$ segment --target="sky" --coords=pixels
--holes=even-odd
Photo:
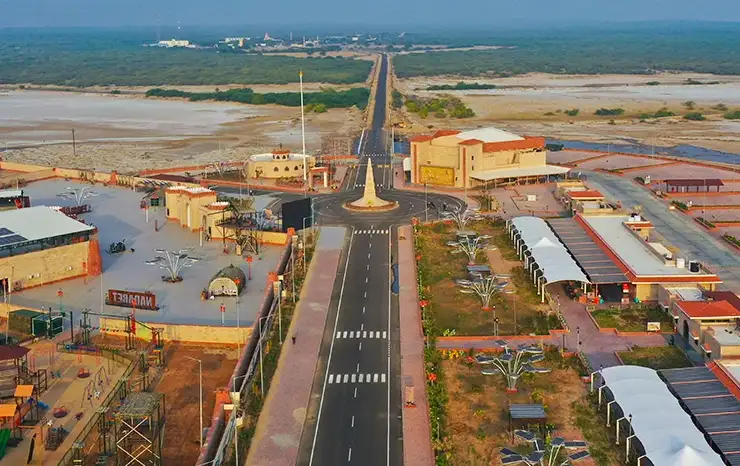
[[[108,27],[153,25],[158,21],[163,25],[189,25],[206,26],[229,25],[273,25],[382,26],[386,25],[412,30],[431,25],[445,29],[471,27],[484,28],[576,23],[599,21],[674,21],[678,20],[717,21],[740,21],[740,0],[455,0],[279,0],[275,1],[235,0],[221,0],[213,2],[198,0],[0,0],[0,27],[55,27],[88,26]]]

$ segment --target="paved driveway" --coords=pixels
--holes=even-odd
[[[636,205],[642,205],[645,216],[653,223],[660,234],[672,245],[680,249],[682,253],[692,260],[698,260],[723,279],[725,287],[731,290],[737,290],[740,286],[740,256],[721,240],[711,236],[698,225],[682,213],[668,210],[666,206],[645,189],[635,184],[632,179],[619,177],[596,172],[588,172],[588,184],[599,190],[609,198],[621,201],[626,208]]]

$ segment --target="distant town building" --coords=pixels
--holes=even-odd
[[[186,40],[181,40],[172,39],[160,41],[156,44],[161,47],[171,48],[178,47],[191,47],[190,41]]]
[[[568,168],[546,164],[545,138],[539,137],[523,137],[492,127],[468,131],[440,130],[431,135],[421,135],[410,139],[411,167],[410,179],[413,183],[455,187],[459,188],[486,185],[493,187],[507,184],[545,180],[552,175],[561,175],[568,172]]]
[[[308,164],[307,170],[310,170],[315,164],[315,157],[307,155],[292,153],[288,150],[276,150],[270,153],[253,155],[249,157],[245,167],[249,177],[254,179],[263,178],[277,179],[282,178],[302,178],[304,173],[303,163],[307,160]]]

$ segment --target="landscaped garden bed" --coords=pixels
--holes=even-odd
[[[740,239],[737,238],[731,235],[725,234],[722,238],[727,242],[736,247],[740,248]]]
[[[468,279],[466,269],[468,258],[463,254],[452,254],[453,247],[446,245],[457,236],[455,225],[440,222],[429,225],[417,225],[415,237],[416,254],[423,291],[427,294],[429,303],[424,312],[432,313],[440,330],[460,336],[495,335],[495,318],[499,318],[498,335],[531,334],[547,335],[549,330],[562,328],[559,319],[546,304],[541,304],[534,286],[523,268],[515,267],[511,270],[496,270],[492,267],[494,273],[511,274],[510,280],[516,291],[510,294],[496,293],[491,300],[491,311],[482,310],[480,299],[476,295],[462,293],[456,279]],[[498,247],[504,260],[516,259],[516,254],[509,242],[503,221],[486,220],[470,223],[465,229],[491,236],[490,245]],[[484,250],[478,256],[477,264],[489,264]]]
[[[709,229],[715,229],[716,225],[702,217],[696,217],[695,220],[700,224],[705,227]]]
[[[619,357],[625,365],[634,365],[652,368],[656,370],[677,368],[692,367],[692,364],[681,350],[673,346],[665,346],[663,347],[633,347],[631,351],[621,352],[617,353]]]
[[[691,208],[686,204],[680,201],[675,201],[675,200],[670,203],[678,209],[684,212],[688,212]]]
[[[444,382],[447,401],[446,436],[435,438],[436,431],[432,429],[433,442],[443,448],[445,462],[436,461],[438,465],[478,465],[499,464],[499,452],[501,448],[511,448],[522,453],[530,452],[524,444],[513,442],[508,422],[508,407],[512,404],[543,404],[547,415],[546,424],[547,433],[540,433],[544,437],[562,436],[567,440],[586,440],[592,458],[579,464],[592,464],[607,466],[618,464],[622,449],[614,445],[601,414],[596,412],[595,405],[581,377],[587,373],[577,357],[563,358],[555,347],[545,349],[545,359],[536,365],[553,370],[549,373],[524,375],[518,380],[516,393],[507,392],[504,375],[481,375],[481,368],[491,366],[478,364],[468,353],[452,353],[452,358],[442,360],[440,365],[445,374]]]
[[[599,309],[590,313],[601,329],[615,329],[620,332],[647,332],[647,322],[660,322],[660,332],[672,332],[674,327],[674,322],[673,318],[658,306],[642,305],[633,305],[625,308],[621,308]]]

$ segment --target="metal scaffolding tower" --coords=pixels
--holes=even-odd
[[[165,404],[164,395],[160,393],[134,392],[129,394],[115,416],[117,466],[129,466],[133,465],[148,466],[163,466],[162,452],[163,442]]]

